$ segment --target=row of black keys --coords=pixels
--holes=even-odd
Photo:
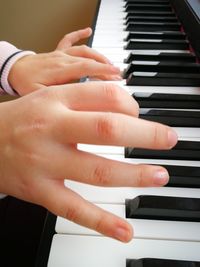
[[[125,30],[130,31],[130,30],[139,31],[143,31],[147,30],[157,31],[161,30],[170,31],[180,31],[182,25],[178,22],[170,4],[168,3],[160,3],[156,2],[146,3],[145,2],[141,3],[135,3],[131,2],[131,3],[127,2],[125,5],[125,10],[123,10],[127,13],[126,20],[126,25]]]
[[[149,258],[142,258],[140,259],[127,259],[126,262],[126,267],[200,267],[200,262],[198,261],[189,261],[181,260],[167,259]]]
[[[130,31],[126,39],[127,43],[124,48],[130,50],[135,50],[139,49],[148,50],[188,50],[188,55],[195,56],[190,51],[190,45],[185,34],[181,30],[181,26],[171,8],[169,2],[145,1],[140,2],[138,1],[132,1],[126,4],[126,9],[127,13],[126,20],[126,31]],[[171,60],[166,57],[162,59],[157,58],[147,59],[148,55],[141,55],[139,59],[132,53],[125,62],[130,64],[133,59],[134,60],[148,61],[148,64],[136,64],[132,63],[128,67],[124,72],[124,78],[127,79],[127,85],[156,86],[200,86],[200,64],[197,63],[197,59],[195,57],[195,62],[188,62],[186,56],[185,57],[186,61],[183,61],[184,57],[176,59],[169,53]],[[158,64],[151,63],[150,60],[158,62]],[[159,6],[161,6],[161,11]],[[165,18],[165,23],[163,20]]]
[[[133,94],[134,99],[139,103],[140,109],[140,115],[139,113],[140,118],[161,123],[166,124],[173,127],[200,127],[200,95],[194,94],[178,94],[156,93],[149,93],[137,92]]]
[[[131,52],[128,57],[124,62],[129,64],[127,68],[125,69],[123,74],[123,78],[126,79],[127,85],[155,86],[200,86],[200,64],[196,62],[198,61],[194,54],[189,52],[189,50],[185,53],[162,53],[148,54],[148,52],[140,54],[141,53]],[[141,49],[148,50],[148,49],[152,50],[159,49],[157,50],[168,49],[179,49],[177,45],[181,44],[177,42],[185,42],[185,45],[190,45],[184,40],[173,40],[163,39],[163,41],[157,43],[157,39],[153,40],[156,42],[152,42],[152,38],[160,38],[158,36],[162,35],[162,38],[166,38],[170,36],[177,38],[182,35],[163,32],[164,33],[135,33],[131,32],[127,37],[129,40],[126,46],[134,50]],[[133,38],[139,38],[137,39],[132,39],[133,35],[137,35]],[[135,62],[137,61],[142,61],[142,63]],[[143,38],[147,40],[142,41]]]
[[[125,58],[125,63],[129,63],[128,67],[124,70],[123,77],[126,81],[126,85],[153,86],[200,86],[200,64],[196,63],[197,59],[193,53],[161,53],[149,54],[131,53],[126,60]],[[141,63],[137,61],[144,61]]]

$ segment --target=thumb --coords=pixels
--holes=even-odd
[[[67,34],[61,39],[56,48],[56,50],[65,50],[65,49],[70,47],[74,44],[80,41],[80,40],[88,38],[92,33],[92,32],[91,28],[86,28],[84,29],[72,32],[68,34]]]

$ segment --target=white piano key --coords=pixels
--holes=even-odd
[[[124,204],[126,198],[132,199],[134,196],[143,195],[170,196],[198,198],[200,195],[200,189],[192,188],[186,188],[164,187],[148,187],[144,188],[134,187],[135,188],[129,187],[107,187],[95,186],[68,180],[65,180],[65,185],[71,189],[79,194],[86,199],[92,202],[99,204]]]
[[[99,236],[95,236],[67,235],[56,235],[54,235],[48,263],[48,267],[64,267],[68,266],[73,267],[93,267],[91,266],[100,267],[126,267],[126,258],[136,259],[145,257],[152,258],[157,258],[181,260],[200,261],[200,242],[188,242],[155,240],[139,239],[134,239],[127,244],[122,243],[118,241]]]

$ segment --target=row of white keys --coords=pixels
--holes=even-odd
[[[169,259],[191,261],[200,261],[200,242],[188,242],[153,240],[133,239],[130,243],[126,244],[108,238],[97,236],[67,235],[55,235],[53,239],[52,247],[49,258],[48,267],[89,267],[126,267],[126,259],[152,258]]]

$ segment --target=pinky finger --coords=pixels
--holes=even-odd
[[[60,181],[47,181],[50,182],[45,184],[44,188],[42,205],[49,209],[52,212],[57,215],[65,218],[76,223],[96,231],[102,234],[124,242],[129,242],[132,238],[133,234],[133,230],[129,223],[122,219],[102,209],[87,201],[77,194],[71,190],[64,187],[63,182],[61,185]]]

